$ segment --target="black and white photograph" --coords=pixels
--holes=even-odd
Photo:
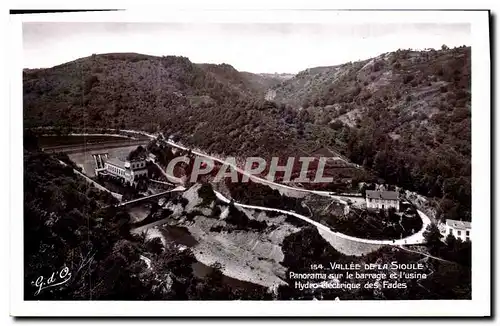
[[[116,307],[98,314],[118,314],[191,315],[190,308],[174,311],[180,305],[208,303],[218,315],[236,315],[220,302],[251,304],[266,302],[262,312],[238,311],[244,315],[286,315],[283,309],[300,310],[298,304],[317,305],[322,315],[415,314],[427,307],[437,315],[443,310],[477,315],[469,305],[481,299],[489,312],[490,254],[489,147],[490,142],[489,11],[329,11],[283,14],[232,15],[223,12],[217,17],[185,12],[161,20],[150,11],[151,20],[130,11],[32,14],[11,15],[17,27],[17,61],[11,72],[11,113],[17,120],[16,133],[21,139],[12,144],[17,161],[10,174],[18,213],[12,230],[18,249],[13,261],[16,302],[32,308],[17,313],[67,315],[57,302],[94,307],[112,302]],[[384,305],[390,301],[405,304],[399,311]],[[306,315],[314,310],[288,311],[291,315]],[[345,312],[331,309],[349,305]]]

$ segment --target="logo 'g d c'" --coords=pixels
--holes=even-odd
[[[71,277],[71,273],[68,267],[64,266],[59,272],[53,272],[49,278],[45,279],[44,276],[40,276],[35,280],[30,283],[38,288],[34,294],[37,295],[44,289],[51,287],[62,285],[69,281]]]

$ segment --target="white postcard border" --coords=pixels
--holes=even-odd
[[[491,280],[490,198],[491,191],[490,142],[490,63],[488,11],[443,11],[439,12],[423,11],[383,12],[361,11],[332,12],[328,11],[211,11],[209,16],[203,11],[169,11],[157,14],[149,7],[147,12],[137,11],[56,15],[27,15],[11,16],[10,29],[10,72],[10,181],[11,303],[10,314],[16,316],[388,316],[482,316],[491,314]],[[472,55],[472,165],[472,202],[475,233],[480,235],[474,239],[472,263],[472,300],[455,300],[389,301],[354,301],[323,302],[319,301],[302,302],[292,301],[226,301],[222,302],[204,301],[118,301],[114,302],[104,301],[23,301],[23,161],[22,138],[23,134],[22,91],[22,21],[106,21],[231,22],[261,22],[328,23],[353,20],[365,22],[467,22],[471,23]]]

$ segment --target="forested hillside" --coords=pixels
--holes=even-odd
[[[220,270],[214,269],[203,280],[193,275],[193,264],[197,261],[190,249],[180,251],[175,245],[164,246],[158,241],[148,240],[143,236],[132,235],[130,231],[130,216],[125,209],[112,206],[117,201],[109,194],[98,190],[87,183],[68,166],[63,166],[52,156],[25,145],[24,162],[24,300],[199,300],[270,299],[266,288],[256,285],[234,288],[223,282]]]
[[[25,70],[23,74],[24,86],[24,103],[25,123],[29,126],[33,125],[78,124],[86,123],[90,126],[131,127],[153,130],[163,127],[162,122],[171,118],[171,110],[201,109],[219,106],[225,103],[235,103],[243,99],[261,96],[264,90],[244,78],[230,65],[219,65],[193,64],[187,58],[171,56],[157,57],[131,53],[112,54],[94,55],[48,69]]]
[[[438,51],[418,51],[402,50],[384,54],[373,59],[334,66],[308,69],[291,78],[242,73],[227,65],[194,64],[184,57],[155,57],[136,54],[106,54],[84,58],[49,69],[25,71],[23,76],[25,127],[40,126],[132,128],[178,134],[182,142],[215,153],[240,156],[307,155],[325,150],[331,153],[340,153],[391,183],[435,198],[442,217],[470,219],[471,176],[470,169],[470,73],[470,47],[450,49],[444,48]]]
[[[300,123],[304,124],[305,134],[328,135],[322,141],[340,150],[352,160],[375,171],[387,181],[432,197],[440,198],[439,209],[449,217],[470,219],[471,180],[470,176],[471,134],[470,80],[471,72],[469,47],[450,49],[444,48],[439,51],[429,51],[419,52],[407,50],[388,53],[372,59],[333,67],[321,67],[306,70],[275,88],[275,101],[287,103],[299,109],[305,118]]]

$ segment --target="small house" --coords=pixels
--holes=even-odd
[[[399,211],[399,203],[400,205],[399,197],[399,193],[395,191],[375,190],[376,191],[370,190],[366,190],[366,204],[368,209],[379,209],[386,210],[392,207]]]
[[[451,235],[458,239],[460,239],[465,242],[466,241],[471,241],[471,222],[464,221],[460,221],[449,219],[446,220],[445,231],[445,236]]]

